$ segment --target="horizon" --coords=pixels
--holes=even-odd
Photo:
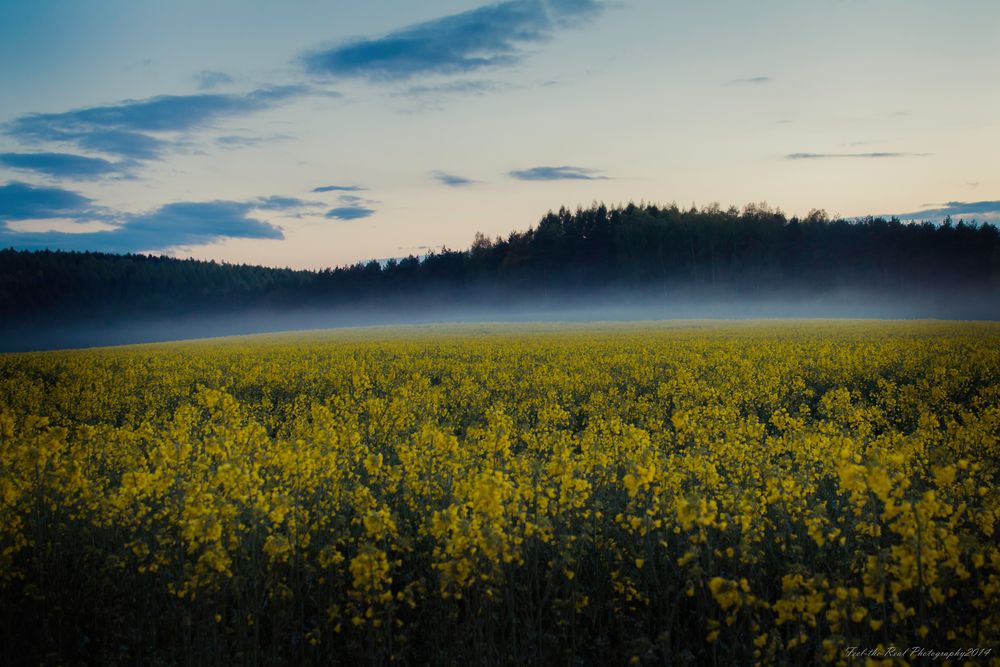
[[[443,0],[415,5],[397,0],[361,5],[339,2],[247,6],[230,0],[203,7],[191,0],[163,5],[108,0],[84,5],[0,1],[0,57],[11,64],[0,77],[0,247],[148,254],[311,270],[469,246],[477,231],[492,239],[534,226],[545,211],[609,202],[677,202],[681,207],[769,202],[793,217],[821,208],[836,218],[892,215],[904,220],[1000,220],[1000,177],[989,160],[1000,148],[1000,59],[993,48],[1000,6],[974,0],[955,3],[828,1],[807,4],[776,0],[753,6],[723,0],[691,6],[647,0],[508,0],[496,3]]]
[[[99,249],[75,248],[20,248],[13,246],[0,246],[0,251],[29,252],[61,252],[77,254],[93,253],[113,256],[176,260],[193,260],[227,265],[313,273],[350,268],[376,262],[384,270],[389,262],[416,259],[421,262],[438,254],[453,253],[468,253],[473,249],[476,238],[465,246],[450,247],[446,245],[415,247],[416,252],[388,257],[364,257],[344,263],[301,267],[249,262],[239,259],[219,259],[212,257],[179,256],[168,251],[139,251],[117,252]],[[939,227],[946,224],[963,225],[973,228],[991,227],[1000,230],[999,221],[960,217],[955,219],[949,214],[940,220],[900,218],[896,216],[865,216],[831,218],[824,210],[811,211],[827,223],[863,224],[867,221],[896,222],[906,225],[920,225],[929,224]],[[608,205],[603,202],[594,202],[589,208],[577,207],[576,212],[589,210],[596,206],[622,210],[633,205],[639,208],[656,206],[662,210],[672,207],[683,212],[699,211],[695,206],[686,210],[677,206],[675,202],[664,204],[649,202]],[[537,223],[490,238],[483,235],[484,240],[492,244],[506,242],[511,236],[523,234],[538,227]],[[769,210],[785,218],[787,222],[808,222],[808,217],[790,216],[778,207]],[[749,204],[742,209],[732,206],[727,210],[742,213],[755,205]],[[703,211],[719,204],[713,203],[699,210]],[[555,214],[556,210],[551,208],[545,215]],[[563,206],[559,210],[570,210]]]

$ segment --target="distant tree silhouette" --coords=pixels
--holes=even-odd
[[[725,293],[753,297],[778,291],[811,294],[854,288],[883,293],[916,296],[928,290],[1000,294],[1000,233],[994,225],[946,219],[942,224],[904,222],[894,218],[832,219],[817,209],[802,218],[790,217],[761,203],[725,210],[714,204],[701,209],[647,204],[610,207],[597,202],[574,212],[564,208],[546,214],[535,227],[492,240],[477,232],[468,250],[443,249],[420,258],[412,256],[314,271],[305,271],[149,256],[78,252],[0,250],[0,314],[6,327],[29,322],[68,322],[96,318],[156,316],[266,308],[390,303],[447,297],[451,299],[548,299],[622,289],[662,298],[693,293]]]

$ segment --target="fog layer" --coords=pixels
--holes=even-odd
[[[255,308],[236,312],[192,314],[169,317],[95,319],[71,323],[35,321],[0,327],[0,351],[7,352],[104,346],[277,332],[365,326],[473,322],[574,322],[709,319],[800,319],[804,318],[1000,320],[1000,304],[990,293],[961,295],[950,292],[926,293],[919,296],[902,297],[855,290],[831,292],[821,296],[780,294],[750,298],[715,294],[664,296],[637,295],[631,290],[608,291],[599,294],[577,295],[562,294],[509,302],[498,305],[466,299],[448,302],[451,294],[424,293],[420,298],[331,308]]]

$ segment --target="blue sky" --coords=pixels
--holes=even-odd
[[[634,201],[725,206],[765,201],[795,215],[817,208],[845,216],[892,213],[914,219],[953,217],[1000,220],[1000,50],[1000,4],[989,0],[789,0],[674,2],[663,0],[577,0],[298,2],[103,0],[0,1],[0,246],[162,252],[179,256],[311,268],[424,252],[427,247],[467,247],[476,231],[499,236],[535,223],[549,208]]]

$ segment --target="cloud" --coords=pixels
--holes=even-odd
[[[438,249],[442,249],[446,248],[446,245],[419,245],[415,246],[398,246],[396,250],[421,250]]]
[[[0,165],[13,169],[31,171],[55,178],[91,179],[125,174],[135,166],[129,160],[116,163],[103,159],[64,153],[44,152],[32,153],[0,153]]]
[[[324,206],[323,202],[312,201],[304,200],[299,198],[280,196],[261,197],[250,202],[254,208],[264,210],[285,211],[313,207]]]
[[[376,210],[363,206],[344,206],[331,209],[326,213],[325,217],[334,219],[345,220],[351,220],[365,218],[374,214]]]
[[[314,189],[314,192],[340,191],[342,193],[337,198],[339,205],[330,209],[324,216],[328,218],[343,220],[354,220],[369,217],[376,212],[371,206],[381,202],[354,194],[348,194],[351,192],[362,191],[366,188],[355,186],[327,186]]]
[[[172,202],[149,212],[126,213],[95,206],[92,200],[78,193],[54,187],[44,187],[13,181],[0,187],[0,247],[15,247],[21,249],[39,249],[90,250],[120,253],[164,250],[175,247],[210,244],[228,238],[265,239],[279,240],[284,238],[282,229],[252,216],[254,211],[273,211],[299,216],[301,210],[325,206],[322,202],[278,195],[264,196],[244,201]],[[114,229],[77,233],[58,231],[31,232],[11,229],[4,223],[15,221],[47,220],[68,219],[76,222],[97,221],[112,225]]]
[[[255,203],[227,201],[206,202],[177,202],[165,205],[151,213],[134,216],[124,226],[128,231],[156,236],[175,236],[171,245],[189,245],[208,242],[219,237],[282,239],[283,235],[278,227],[249,217],[250,210],[256,207]]]
[[[124,157],[137,160],[148,160],[157,159],[172,143],[167,141],[141,133],[116,130],[92,130],[92,131],[77,133],[73,138],[67,137],[64,141],[71,141],[81,148]]]
[[[230,116],[247,114],[269,108],[309,91],[305,86],[278,86],[258,89],[246,94],[163,95],[141,100],[127,100],[116,104],[82,108],[60,113],[33,113],[20,116],[2,126],[4,133],[24,143],[54,142],[69,143],[88,149],[135,159],[151,159],[159,156],[171,143],[153,135],[164,133],[186,132],[207,127],[217,120]]]
[[[910,213],[898,214],[894,216],[901,219],[916,220],[929,220],[942,219],[949,216],[956,218],[962,217],[983,220],[1000,220],[1000,200],[988,201],[966,202],[952,201],[936,208],[931,208]]]
[[[220,136],[215,139],[215,143],[224,148],[229,149],[238,149],[249,148],[264,144],[289,140],[293,138],[289,135],[283,134],[272,134],[264,136],[251,136],[229,135]]]
[[[221,71],[210,70],[206,69],[199,72],[196,76],[197,83],[200,90],[211,90],[234,82],[233,77]]]
[[[566,166],[540,166],[522,170],[516,170],[509,172],[509,176],[518,180],[537,181],[568,180],[607,180],[606,176],[599,175],[601,171],[582,167]]]
[[[347,186],[337,185],[331,185],[327,186],[322,186],[314,188],[311,192],[318,193],[337,191],[345,191],[349,192],[362,191],[366,190],[367,188],[354,185]]]
[[[784,158],[792,160],[806,160],[840,158],[857,158],[874,159],[908,157],[922,157],[932,155],[928,153],[894,152],[873,152],[851,153],[822,153],[800,152],[785,155]]]
[[[773,81],[772,77],[768,76],[755,76],[753,77],[739,78],[731,80],[726,83],[727,86],[742,85],[747,84],[756,85],[769,83]]]
[[[358,39],[327,48],[306,53],[301,59],[306,69],[312,75],[350,77],[374,80],[400,80],[422,75],[463,73],[487,68],[514,64],[523,57],[525,45],[547,41],[557,29],[584,22],[599,14],[604,5],[596,0],[508,0],[405,27],[379,37]]]
[[[16,181],[12,181],[0,187],[0,221],[60,218],[79,218],[86,217],[94,211],[92,200],[75,192],[55,187],[42,187]]]
[[[381,203],[379,201],[365,197],[353,194],[340,194],[337,198],[339,203],[344,210],[351,208],[370,210],[366,207]],[[369,213],[364,216],[354,216],[357,217],[368,217]],[[352,212],[348,212],[348,215],[355,215]],[[338,217],[329,215],[326,217]]]
[[[284,239],[281,229],[269,223],[250,217],[250,210],[260,207],[253,203],[229,201],[174,202],[147,213],[123,215],[116,229],[95,232],[73,233],[55,231],[43,232],[23,232],[0,228],[0,246],[31,249],[94,250],[119,253],[164,250],[173,247],[214,243],[226,238],[271,239]],[[72,198],[63,204],[74,211],[90,202],[84,197],[82,203]],[[28,218],[43,217],[37,205]]]
[[[505,89],[510,87],[499,82],[484,80],[461,80],[441,84],[408,86],[393,95],[400,97],[438,98],[453,95],[463,95],[480,96]]]
[[[82,128],[102,128],[132,131],[167,132],[196,129],[222,116],[248,113],[266,108],[289,97],[302,94],[304,90],[299,86],[283,86],[256,90],[244,95],[230,94],[163,95],[141,100],[128,100],[112,105],[84,108],[62,113],[37,113],[24,115],[12,121],[10,132],[16,136],[23,136],[47,138],[54,134],[57,138],[61,132],[75,132]]]
[[[339,202],[343,204],[350,205],[355,205],[365,203],[376,203],[363,197],[354,195],[349,195],[345,194],[338,197]]]
[[[430,174],[433,178],[446,185],[456,187],[466,186],[476,183],[476,181],[460,176],[437,170],[430,172]]]

